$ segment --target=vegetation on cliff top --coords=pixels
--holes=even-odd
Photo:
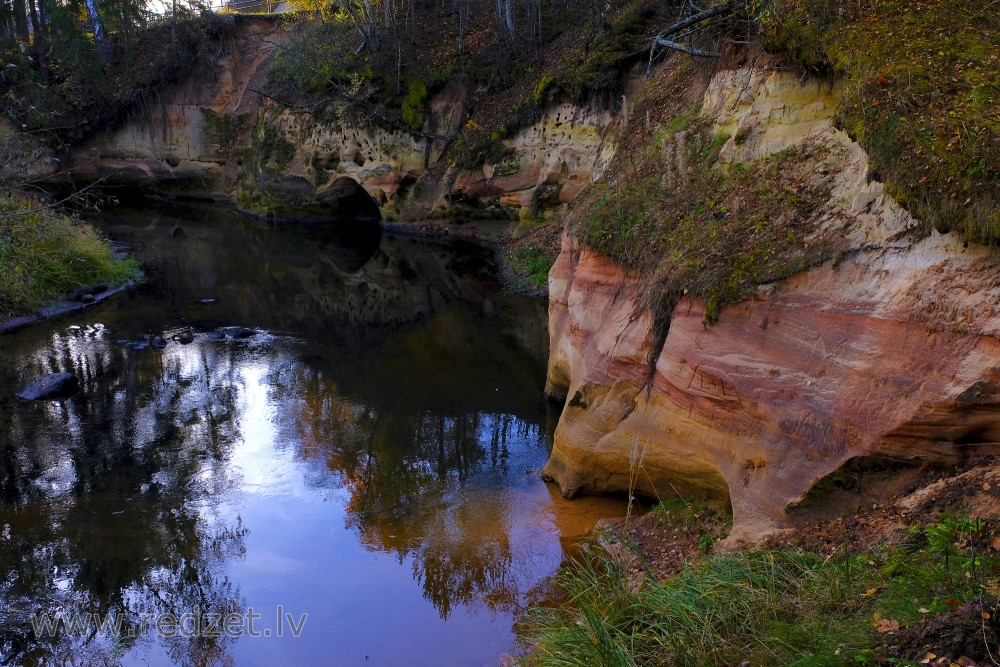
[[[189,76],[193,70],[208,66],[235,20],[211,14],[200,16],[181,10],[175,20],[157,17],[146,10],[143,2],[122,3],[120,15],[108,11],[107,34],[100,54],[87,22],[79,19],[80,6],[44,2],[49,22],[34,36],[26,38],[10,27],[0,38],[0,112],[17,129],[30,132],[54,150],[78,144],[95,133],[116,126],[131,112],[139,111],[148,118],[159,103],[158,94],[165,86]],[[0,23],[9,18],[0,11]]]
[[[869,0],[842,2],[831,0],[776,0],[762,12],[765,43],[770,50],[787,54],[791,60],[810,72],[831,72],[845,80],[847,91],[840,110],[839,122],[867,150],[873,165],[873,177],[886,183],[890,193],[919,220],[942,232],[959,231],[975,242],[994,243],[1000,240],[1000,93],[997,69],[1000,65],[1000,11],[991,3],[971,3],[964,0],[923,0],[916,2]]]
[[[334,4],[320,12],[290,18],[288,26],[298,36],[280,48],[271,69],[270,93],[287,103],[367,114],[374,122],[431,133],[451,130],[426,127],[428,101],[448,85],[471,91],[466,113],[448,150],[453,162],[466,168],[504,159],[504,140],[520,127],[537,120],[542,110],[557,96],[582,101],[599,98],[609,103],[621,94],[623,68],[643,56],[649,37],[676,9],[648,0],[619,3],[526,0],[501,4],[502,15],[497,15],[494,2],[467,0],[456,4],[388,3],[373,22],[351,14],[350,3]],[[373,48],[368,32],[376,33],[377,48]]]
[[[665,326],[678,299],[686,294],[706,300],[706,318],[713,323],[721,304],[740,298],[746,291],[831,258],[839,248],[834,240],[814,239],[816,209],[830,198],[830,176],[812,171],[829,147],[813,144],[797,146],[751,164],[735,162],[717,167],[718,150],[730,137],[712,134],[710,123],[698,115],[697,101],[704,89],[706,73],[684,63],[662,69],[633,99],[628,115],[618,118],[616,130],[620,146],[604,177],[581,193],[568,219],[569,229],[588,245],[644,276],[646,304]]]

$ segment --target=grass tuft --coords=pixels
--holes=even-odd
[[[22,195],[0,193],[0,316],[9,316],[26,312],[62,295],[69,289],[93,283],[120,284],[140,276],[136,260],[117,258],[106,241],[89,225]]]
[[[530,609],[521,627],[520,643],[528,650],[526,665],[552,667],[668,665],[689,666],[756,664],[791,665],[906,664],[926,650],[923,641],[915,643],[916,653],[903,642],[892,642],[894,637],[971,602],[977,616],[989,620],[1000,567],[1000,556],[985,546],[998,527],[979,520],[945,516],[937,522],[913,528],[909,543],[828,557],[801,550],[765,550],[707,557],[687,566],[681,573],[661,581],[649,578],[639,587],[631,586],[628,568],[602,551],[564,567],[556,583],[566,595],[562,605]],[[991,648],[984,644],[967,650],[986,652]]]
[[[531,288],[541,288],[547,285],[549,271],[554,263],[555,257],[544,249],[538,246],[533,245],[526,247],[516,248],[507,255],[507,261],[516,278],[512,286],[516,290]]]

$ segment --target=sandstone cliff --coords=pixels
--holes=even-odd
[[[441,159],[447,143],[426,136],[452,136],[466,121],[469,92],[458,85],[447,86],[431,98],[421,134],[374,124],[351,126],[326,117],[321,109],[299,109],[265,96],[268,68],[278,49],[296,36],[272,16],[238,16],[216,59],[197,70],[186,82],[142,102],[123,127],[97,136],[74,152],[69,178],[78,183],[97,180],[149,191],[231,201],[252,212],[283,217],[331,217],[350,209],[391,218],[402,216],[413,218],[474,214],[483,217],[518,217],[522,208],[554,208],[570,200],[601,167],[601,156],[607,154],[600,131],[612,118],[607,109],[559,104],[550,107],[536,124],[522,128],[505,140],[511,156],[500,164],[487,164],[473,171],[457,171]]]
[[[839,247],[836,256],[722,308],[716,324],[701,298],[683,297],[669,313],[669,331],[662,344],[653,333],[657,319],[642,296],[651,276],[630,272],[567,234],[550,276],[550,357],[547,392],[565,404],[546,472],[567,495],[633,491],[657,498],[676,492],[711,496],[733,503],[735,540],[790,525],[789,510],[824,479],[854,462],[951,463],[969,454],[992,452],[1000,440],[1000,321],[992,306],[1000,295],[1000,263],[996,252],[949,235],[928,234],[871,179],[865,153],[831,122],[842,91],[828,84],[764,69],[722,70],[709,84],[700,111],[727,140],[719,159],[752,163],[790,147],[805,147],[789,167],[822,184],[829,197],[814,211],[808,244]],[[122,128],[93,139],[72,156],[75,181],[102,179],[155,191],[232,201],[255,213],[291,217],[331,216],[348,209],[388,218],[457,215],[511,216],[566,205],[610,168],[617,141],[628,128],[629,104],[615,121],[608,108],[553,103],[538,122],[505,139],[513,157],[475,170],[458,171],[443,160],[446,142],[385,126],[347,126],[263,96],[269,63],[289,33],[268,17],[240,17],[213,67],[142,105]],[[423,133],[448,136],[467,122],[468,91],[453,84],[431,98]],[[684,151],[675,147],[669,159],[681,161]]]
[[[843,251],[833,260],[775,284],[763,285],[750,297],[722,308],[716,325],[706,323],[704,301],[683,298],[673,310],[665,343],[658,349],[651,332],[654,317],[640,297],[646,276],[630,273],[567,236],[550,276],[550,356],[547,391],[551,397],[566,400],[545,474],[558,481],[564,495],[629,491],[656,497],[688,492],[732,501],[734,517],[733,541],[791,525],[787,511],[821,480],[853,460],[951,463],[968,454],[995,452],[1000,437],[1000,320],[995,305],[1000,294],[1000,258],[995,250],[967,244],[949,234],[914,235],[916,224],[869,176],[865,153],[831,122],[839,90],[784,74],[741,70],[716,74],[709,87],[701,111],[732,136],[721,152],[724,159],[752,160],[797,143],[824,147],[807,153],[806,169],[831,176],[831,198],[816,212],[816,236],[840,237]]]

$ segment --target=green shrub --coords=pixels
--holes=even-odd
[[[119,284],[139,277],[138,265],[134,260],[117,258],[105,240],[90,226],[24,196],[5,193],[0,195],[0,314],[7,316],[25,312],[64,294],[68,289],[94,283]]]
[[[411,128],[415,130],[422,130],[424,123],[424,112],[428,90],[426,85],[421,81],[415,81],[409,85],[407,96],[402,103],[401,114],[403,122]]]

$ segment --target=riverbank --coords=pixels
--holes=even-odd
[[[715,542],[728,531],[731,516],[702,502],[673,497],[637,519],[603,522],[587,559],[565,566],[556,580],[563,600],[555,606],[531,609],[522,619],[520,640],[527,653],[523,665],[917,665],[992,665],[1000,630],[997,623],[1000,563],[1000,475],[996,458],[984,458],[954,470],[929,469],[892,498],[875,503],[861,494],[842,498],[856,509],[847,516],[817,521],[801,530],[776,535],[754,548],[730,551]]]
[[[132,285],[141,277],[137,261],[129,258],[90,224],[73,216],[26,198],[9,198],[0,202],[0,216],[10,216],[9,231],[0,246],[0,272],[6,281],[0,287],[0,332],[8,332],[30,324],[94,305]],[[558,251],[558,232],[554,226],[541,226],[516,239],[512,233],[518,223],[508,220],[433,220],[401,223],[389,221],[378,224],[381,230],[394,235],[428,239],[454,239],[470,241],[493,251],[497,264],[497,278],[509,292],[539,297],[547,297],[547,273]],[[223,208],[240,211],[236,205],[222,205]]]
[[[0,195],[0,331],[32,321],[77,308],[105,298],[117,288],[139,278],[140,274],[138,263],[117,253],[109,242],[90,225],[53,204],[27,195],[7,192]]]

